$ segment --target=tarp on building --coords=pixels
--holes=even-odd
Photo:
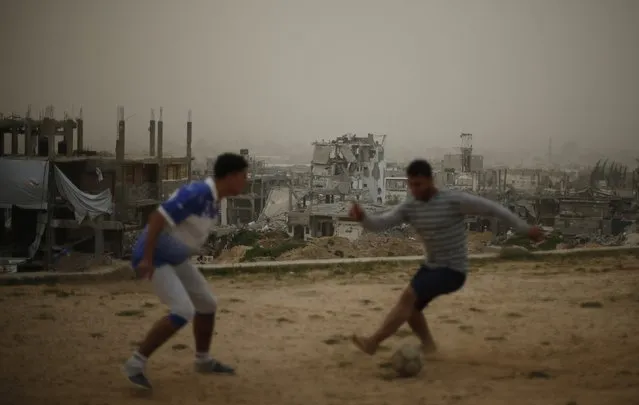
[[[0,208],[9,208],[16,206],[24,209],[47,210],[47,194],[48,186],[49,162],[45,160],[29,159],[0,159]],[[56,166],[54,174],[56,184],[59,194],[72,205],[77,221],[82,222],[87,216],[92,219],[101,214],[110,214],[112,210],[112,199],[110,190],[105,190],[96,195],[86,193],[78,189]]]
[[[70,203],[73,207],[76,220],[81,223],[87,216],[92,219],[103,214],[110,214],[112,211],[112,198],[109,188],[97,194],[91,194],[83,192],[72,183],[63,173],[58,167],[55,167],[55,179],[58,190],[61,196]]]
[[[49,162],[45,160],[10,159],[0,158],[0,208],[10,208],[14,205],[24,209],[46,210],[47,206],[47,188],[48,170]]]

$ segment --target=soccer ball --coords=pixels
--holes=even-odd
[[[422,361],[420,348],[407,344],[400,347],[391,357],[391,365],[395,372],[401,377],[412,377],[417,375],[422,370]]]

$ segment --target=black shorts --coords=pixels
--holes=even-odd
[[[422,265],[414,275],[410,283],[413,290],[417,297],[415,308],[420,311],[424,309],[432,300],[441,295],[449,294],[458,290],[464,285],[466,278],[466,274],[446,267],[439,267],[433,268]]]

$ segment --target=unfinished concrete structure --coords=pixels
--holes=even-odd
[[[297,211],[289,212],[288,217],[288,235],[296,239],[305,240],[319,237],[336,236],[345,238],[352,241],[358,239],[364,231],[361,225],[352,219],[349,214],[350,204],[343,202],[325,203],[316,204],[303,211]],[[384,206],[369,204],[364,204],[364,209],[370,213],[378,213],[384,211],[389,208]]]
[[[53,268],[57,253],[81,248],[89,240],[94,243],[90,249],[96,258],[108,253],[120,258],[125,252],[124,240],[126,232],[143,228],[149,213],[178,187],[190,181],[190,174],[192,127],[190,113],[186,128],[186,155],[179,157],[164,157],[162,108],[157,123],[152,110],[149,126],[149,154],[145,156],[131,156],[126,154],[126,124],[123,107],[117,108],[117,134],[115,154],[84,150],[84,125],[81,111],[79,117],[72,119],[67,114],[63,120],[55,120],[53,108],[49,106],[39,120],[31,120],[28,113],[24,118],[12,116],[1,121],[2,134],[11,133],[10,154],[3,148],[0,163],[5,167],[11,167],[12,172],[3,172],[3,181],[8,183],[17,179],[20,171],[30,165],[35,170],[41,170],[45,178],[30,184],[31,194],[41,192],[43,203],[34,208],[22,206],[20,201],[13,201],[11,196],[2,198],[0,204],[0,219],[4,219],[10,211],[13,225],[43,222],[46,229],[42,245],[35,224],[20,230],[25,239],[21,245],[8,244],[5,236],[2,256],[20,256],[36,267]],[[31,245],[35,238],[40,248],[26,256],[23,244]],[[79,218],[78,212],[83,210],[93,214]],[[20,137],[23,137],[23,154],[18,149]],[[93,203],[99,199],[103,205],[97,208]],[[56,144],[56,136],[63,138]],[[46,218],[40,219],[44,211]]]
[[[479,155],[473,154],[473,135],[469,133],[463,133],[460,135],[461,145],[459,149],[461,153],[453,154],[445,154],[442,163],[442,167],[444,171],[459,173],[469,173],[482,171],[484,167],[483,160],[483,156]]]
[[[385,199],[384,203],[387,205],[394,205],[398,204],[407,198],[408,194],[408,180],[406,176],[395,176],[393,177],[387,177],[384,179],[385,185]]]

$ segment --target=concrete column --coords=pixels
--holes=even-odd
[[[125,131],[124,108],[120,106],[120,117],[118,121],[118,135],[120,150],[120,160],[124,160],[125,151],[126,135]]]
[[[48,168],[47,189],[47,223],[46,234],[45,269],[49,271],[53,270],[52,266],[53,262],[53,247],[55,244],[55,233],[52,225],[56,190],[54,172],[54,164],[56,152],[55,147],[55,139],[56,123],[52,118],[44,117],[41,123],[41,134],[47,139],[48,149]]]
[[[32,133],[32,123],[31,121],[28,117],[25,121],[25,135],[24,133],[25,141],[25,155],[28,156],[33,156],[34,154],[34,145],[33,143],[34,141]]]
[[[5,141],[4,132],[0,131],[0,156],[3,156],[5,153]]]
[[[293,187],[292,182],[293,181],[289,180],[288,189],[288,212],[289,212],[293,211]]]
[[[76,128],[77,142],[77,149],[80,153],[84,150],[83,139],[83,118],[79,117],[76,121],[77,129]]]
[[[151,157],[155,156],[156,150],[156,124],[154,111],[152,108],[151,113],[151,118],[149,124],[149,154]]]
[[[221,200],[220,207],[220,213],[221,225],[226,226],[228,225],[228,200],[225,198]]]
[[[44,156],[44,149],[40,146],[44,145],[45,141],[48,143],[47,137],[45,135],[44,124],[42,118],[40,118],[39,124],[39,128],[36,139],[37,149],[37,155],[40,156]]]
[[[14,155],[18,155],[18,127],[14,124],[11,129],[11,154]]]
[[[74,122],[70,119],[65,119],[63,128],[64,134],[64,140],[66,148],[66,156],[69,157],[73,155],[74,147],[73,130]]]
[[[504,169],[504,172],[503,185],[505,191],[507,188],[507,175],[508,169]]]
[[[100,225],[102,221],[101,220],[96,222],[96,225],[94,229],[94,238],[95,242],[94,249],[94,257],[97,259],[101,258],[104,254],[104,232]]]
[[[56,124],[54,120],[50,118],[43,118],[43,125],[44,129],[43,130],[46,136],[48,147],[48,157],[51,159],[57,155],[55,134],[56,130]]]
[[[163,121],[158,121],[157,124],[157,155],[158,159],[162,158],[163,156]]]
[[[187,165],[187,176],[189,183],[192,179],[192,113],[190,109],[188,113],[187,130],[187,136],[186,141],[187,145],[186,156],[188,160]]]
[[[159,119],[157,123],[157,152],[158,172],[157,179],[158,199],[164,199],[163,190],[164,167],[163,162],[163,110],[164,109],[160,108],[160,115]]]
[[[123,221],[126,210],[126,204],[124,194],[125,187],[124,180],[124,171],[125,131],[124,108],[119,106],[117,110],[118,121],[116,147],[116,157],[115,180],[115,188],[114,192],[115,196],[115,202],[116,220]]]

